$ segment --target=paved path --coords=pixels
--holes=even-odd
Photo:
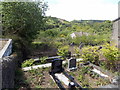
[[[51,65],[51,63],[46,63],[48,64],[37,65],[29,67],[22,68],[23,71],[28,71],[29,70],[41,68],[46,67],[50,67]]]
[[[28,71],[29,70],[36,69],[44,67],[51,67],[51,63],[46,63],[48,64],[37,65],[29,67],[25,67],[21,69],[24,71]],[[78,61],[76,62],[83,60],[80,58],[76,60]],[[67,61],[63,61],[63,64],[67,63]]]

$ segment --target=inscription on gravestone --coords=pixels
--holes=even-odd
[[[62,62],[63,60],[57,58],[53,60],[52,60],[51,73],[61,73],[63,70],[62,66]]]
[[[71,58],[69,59],[68,60],[68,70],[73,70],[77,68],[76,65],[76,58]]]

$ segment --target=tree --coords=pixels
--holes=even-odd
[[[4,2],[0,3],[2,4],[2,18],[3,34],[5,36],[13,39],[15,47],[15,50],[17,50],[21,52],[24,60],[27,56],[29,51],[28,50],[28,44],[29,46],[31,42],[35,39],[38,32],[39,31],[41,30],[44,25],[45,22],[44,17],[44,12],[46,11],[47,7],[48,6],[44,3],[40,2]]]

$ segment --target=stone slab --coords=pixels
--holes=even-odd
[[[62,73],[58,74],[60,73],[56,73],[55,76],[66,85],[68,86],[70,82],[68,78]]]

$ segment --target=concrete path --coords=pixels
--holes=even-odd
[[[46,63],[48,64],[37,65],[29,67],[22,68],[23,71],[28,71],[29,70],[41,68],[46,67],[50,67],[51,65],[51,63]]]
[[[36,69],[44,67],[44,68],[47,67],[51,67],[51,63],[47,63],[47,64],[35,65],[36,66],[25,67],[21,69],[24,71],[28,71],[29,70]],[[80,58],[75,60],[77,60],[77,62],[82,60],[84,59]],[[63,64],[67,63],[67,59],[66,61],[63,61]]]

